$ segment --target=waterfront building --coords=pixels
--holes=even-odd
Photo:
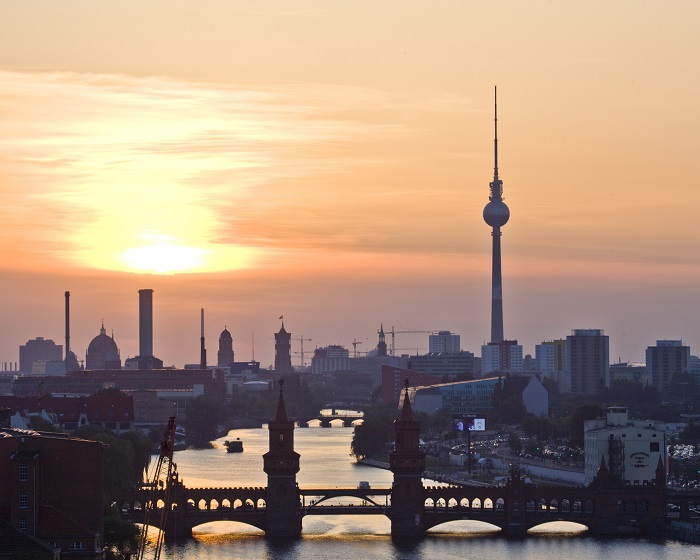
[[[64,434],[40,433],[34,431],[3,428],[0,432],[0,480],[5,481],[0,486],[0,521],[9,524],[17,530],[60,550],[60,559],[102,558],[103,536],[103,443],[68,437]],[[2,552],[7,554],[9,543],[4,543]]]
[[[605,387],[609,387],[609,338],[602,329],[576,329],[566,338],[566,352],[567,368],[564,386],[560,388],[563,393],[569,393],[577,395],[590,395]]]
[[[690,354],[690,347],[683,345],[682,340],[657,340],[656,346],[649,346],[646,350],[646,365],[649,382],[654,387],[662,394],[667,392],[674,376],[678,374],[685,374],[689,372]]]
[[[605,418],[584,421],[585,483],[590,485],[603,459],[611,474],[629,485],[642,485],[653,484],[656,479],[656,471],[660,462],[665,468],[666,462],[666,423],[648,420],[629,420],[628,410],[624,407],[608,407]]]
[[[493,396],[497,386],[503,387],[504,381],[503,377],[491,377],[468,381],[438,384],[430,386],[409,388],[408,392],[413,403],[413,411],[432,414],[443,408],[448,414],[462,414],[472,416],[480,416],[494,409]],[[548,393],[536,376],[510,376],[507,382],[512,384],[509,390],[521,395],[523,404],[527,412],[540,416],[546,416],[548,412]]]

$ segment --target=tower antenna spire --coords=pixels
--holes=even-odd
[[[497,86],[494,86],[494,183],[498,183],[498,148],[497,125]]]

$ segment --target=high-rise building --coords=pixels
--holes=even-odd
[[[352,370],[349,352],[346,348],[338,345],[331,345],[321,348],[317,348],[314,352],[311,364],[311,368],[312,374],[320,374],[339,371],[348,371]]]
[[[673,378],[676,374],[689,373],[690,353],[690,347],[683,345],[682,340],[657,340],[656,346],[651,346],[646,349],[646,366],[649,383],[653,386],[661,393],[667,391]]]
[[[518,345],[517,340],[503,340],[499,342],[491,342],[481,347],[481,372],[483,376],[496,372],[501,373],[523,372],[523,352],[522,345]]]
[[[293,372],[291,361],[291,333],[286,332],[284,325],[283,320],[279,333],[275,333],[275,370],[276,374],[283,374]]]
[[[438,352],[457,353],[461,351],[460,339],[460,335],[454,334],[447,330],[445,331],[441,331],[429,335],[429,353]]]
[[[609,386],[609,338],[602,329],[576,329],[566,338],[566,352],[567,368],[564,387],[560,387],[562,392],[580,395],[590,395],[605,387]]]
[[[484,207],[483,216],[485,222],[492,227],[492,295],[491,330],[491,343],[498,343],[504,340],[502,289],[500,228],[508,222],[510,215],[509,207],[503,202],[503,192],[502,183],[498,175],[498,150],[497,127],[497,104],[495,95],[494,114],[494,180],[490,184],[490,190],[489,203]]]
[[[535,347],[535,358],[537,366],[537,370],[545,377],[552,379],[558,383],[560,387],[564,386],[566,369],[566,339],[557,339],[559,340],[545,341]]]
[[[63,346],[55,344],[54,340],[37,337],[36,339],[27,341],[27,344],[19,346],[19,370],[25,373],[32,373],[32,368],[35,362],[59,361],[63,361]]]
[[[234,362],[234,356],[232,336],[225,326],[225,328],[220,335],[219,342],[219,348],[217,358],[217,362],[218,366],[228,366]]]

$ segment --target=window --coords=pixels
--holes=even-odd
[[[85,550],[86,548],[85,544],[82,542],[74,542],[69,546],[70,550]]]
[[[650,452],[659,452],[659,443],[658,441],[656,442],[650,442]]]
[[[20,491],[19,496],[19,507],[22,508],[27,508],[28,506],[28,496],[27,491]]]
[[[19,472],[19,479],[22,483],[27,481],[27,476],[28,470],[26,462],[22,462],[20,463]]]
[[[28,529],[28,525],[27,518],[25,517],[20,517],[19,520],[19,530],[23,531],[27,531]]]

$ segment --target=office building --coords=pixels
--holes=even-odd
[[[683,345],[681,340],[657,340],[656,346],[651,346],[646,349],[646,365],[649,382],[654,387],[662,394],[667,392],[674,376],[678,374],[685,374],[689,372],[690,356],[690,347]]]
[[[609,386],[609,338],[602,329],[576,329],[566,338],[566,350],[567,368],[564,387],[560,387],[563,392],[578,395],[591,395],[604,388]]]

